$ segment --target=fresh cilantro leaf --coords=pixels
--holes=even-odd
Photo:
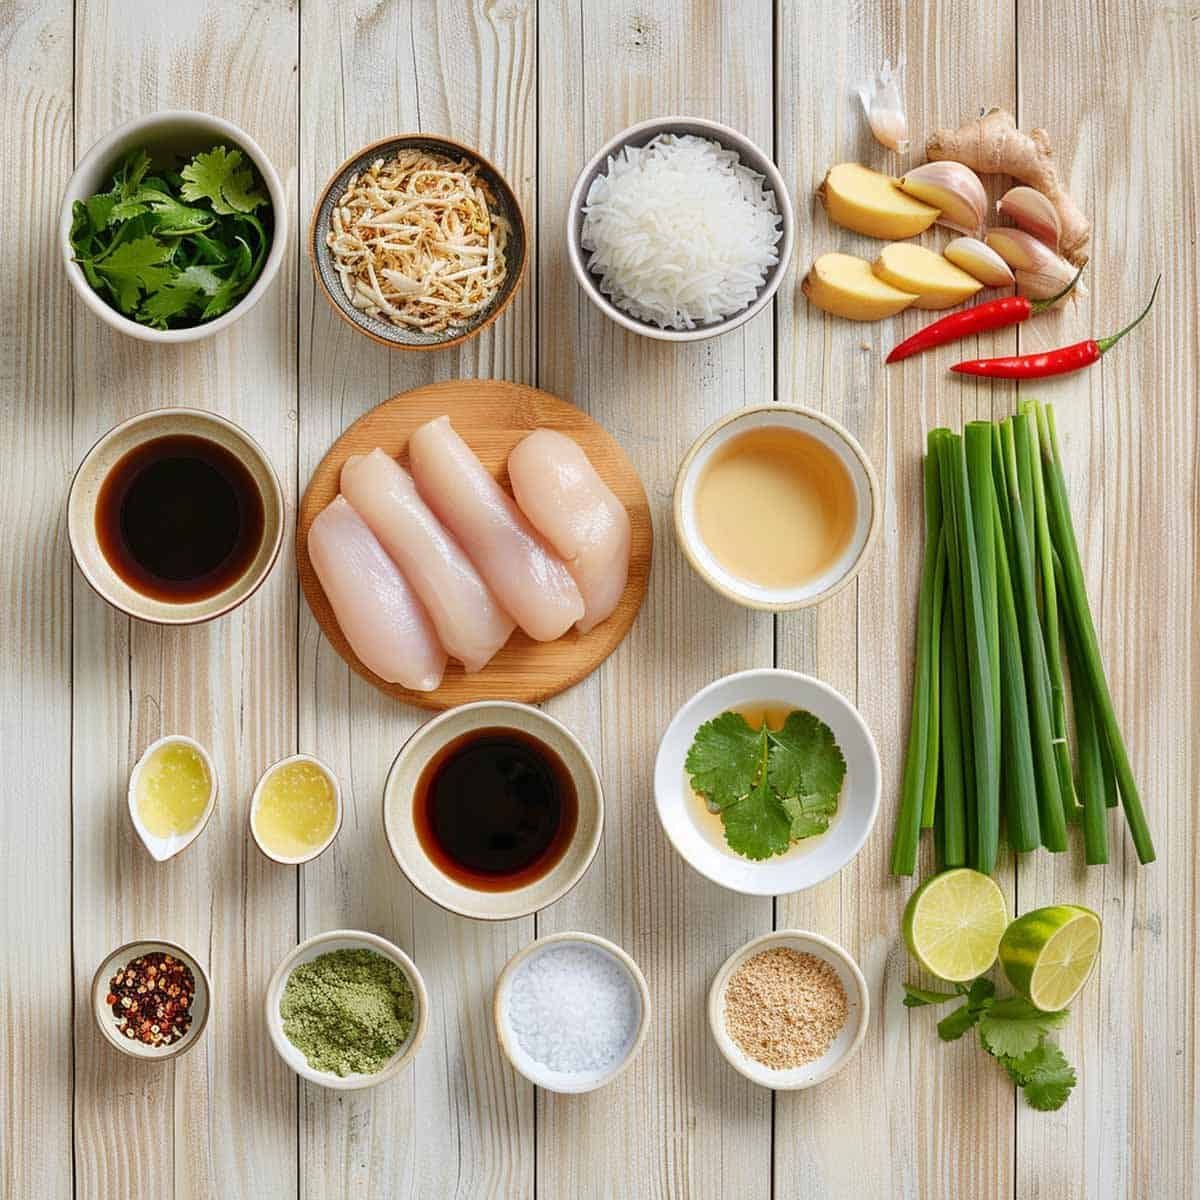
[[[904,1006],[911,1008],[942,1004],[947,1001],[959,998],[963,993],[962,989],[957,989],[953,992],[947,992],[921,988],[906,982],[902,984],[905,993],[903,1001]]]
[[[740,713],[728,711],[703,724],[697,731],[685,760],[685,767],[695,791],[720,808],[724,808],[749,794],[758,780],[765,752],[765,731],[755,731]]]
[[[214,215],[202,208],[183,204],[165,192],[144,189],[140,194],[148,208],[158,217],[157,231],[174,236],[207,230],[216,221]]]
[[[783,796],[781,803],[790,820],[790,835],[793,840],[800,840],[826,832],[829,826],[830,819],[837,811],[837,797],[824,794],[802,794],[794,796]]]
[[[116,194],[122,199],[129,199],[140,185],[150,168],[151,159],[145,148],[138,148],[128,153],[119,166],[114,177]]]
[[[753,860],[762,860],[786,851],[790,844],[790,820],[765,776],[745,797],[723,809],[722,816],[727,844],[736,852]]]
[[[92,228],[96,232],[104,230],[111,222],[113,212],[117,204],[117,198],[113,193],[96,194],[82,201]]]
[[[973,981],[969,988],[963,989],[963,985],[957,985],[959,989],[965,991],[966,997],[965,1003],[938,1023],[937,1030],[940,1038],[945,1041],[957,1040],[978,1023],[993,1005],[995,987],[991,980],[981,976]]]
[[[250,249],[243,239],[238,238],[231,262],[231,272],[206,306],[201,317],[206,320],[225,312],[247,291],[259,273],[252,262]]]
[[[1063,1106],[1077,1081],[1075,1072],[1058,1046],[1043,1040],[1033,1049],[1018,1058],[1004,1057],[1000,1060],[1015,1083],[1022,1088],[1030,1106],[1040,1111],[1053,1111]]]
[[[982,1017],[979,1030],[981,1042],[988,1051],[998,1057],[1019,1057],[1035,1049],[1047,1032],[1062,1025],[1068,1016],[1068,1011],[1042,1012],[1021,997],[1012,996],[994,1003]]]
[[[266,197],[259,189],[253,170],[248,165],[242,167],[243,157],[240,151],[219,145],[206,152],[197,155],[182,170],[183,183],[182,192],[183,199],[191,201],[207,199],[217,214],[248,213],[266,201]]]
[[[768,774],[772,785],[781,797],[805,797],[810,807],[820,799],[830,801],[834,812],[846,771],[845,760],[830,728],[811,712],[794,710],[788,714],[782,729],[768,732],[769,743]]]
[[[104,259],[93,264],[98,272],[102,274],[112,290],[122,311],[131,314],[138,308],[140,290],[154,291],[172,278],[173,271],[167,264],[173,253],[173,247],[162,245],[149,235],[120,245]]]
[[[210,268],[200,265],[193,265],[179,272],[143,301],[138,317],[155,328],[168,328],[170,320],[191,310],[202,307],[207,297],[215,295],[223,285],[221,279]]]

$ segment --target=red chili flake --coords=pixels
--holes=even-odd
[[[110,981],[110,993],[106,998],[122,1035],[151,1046],[169,1046],[184,1037],[192,1022],[191,1006],[195,992],[195,980],[190,968],[169,954],[153,952],[135,959],[119,970]]]

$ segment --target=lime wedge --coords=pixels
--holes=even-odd
[[[1084,986],[1098,959],[1101,941],[1101,923],[1097,914],[1089,909],[1072,905],[1055,905],[1034,910],[1013,921],[1000,941],[999,955],[1005,974],[1015,990],[1041,1011],[1057,1011],[1066,1007]]]
[[[958,868],[945,871],[927,880],[910,897],[904,913],[904,935],[909,951],[922,967],[944,980],[964,982],[984,973],[995,963],[999,944],[1007,924],[1007,912],[1003,894],[993,878],[968,868]]]

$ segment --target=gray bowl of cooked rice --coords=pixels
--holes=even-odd
[[[310,224],[308,246],[316,283],[338,315],[376,342],[400,349],[431,350],[454,346],[481,332],[508,306],[523,277],[527,254],[526,226],[516,196],[500,172],[477,151],[448,139],[424,134],[404,134],[374,142],[342,163],[322,191]]]
[[[642,122],[619,133],[601,148],[578,175],[567,211],[567,248],[573,271],[587,297],[614,322],[633,332],[656,339],[679,342],[706,339],[738,327],[769,305],[787,270],[795,237],[792,207],[783,178],[771,159],[746,137],[728,126],[698,118],[671,116]]]

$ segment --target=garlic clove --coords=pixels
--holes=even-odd
[[[951,241],[943,250],[943,255],[951,262],[987,286],[992,287],[1008,287],[1014,282],[1013,272],[1001,256],[993,249],[975,237],[960,237]]]
[[[1061,233],[1061,223],[1055,207],[1047,197],[1032,187],[1018,185],[1006,192],[997,203],[997,213],[1010,219],[1022,230],[1032,235],[1057,254],[1059,248]]]
[[[984,240],[1014,270],[1035,270],[1057,257],[1046,245],[1031,234],[1021,230],[1004,227],[989,229]]]
[[[904,60],[901,56],[894,71],[886,59],[881,69],[873,79],[859,87],[857,91],[873,135],[883,146],[901,153],[907,152],[909,145],[907,118],[899,84],[904,70]]]
[[[1015,273],[1018,294],[1034,300],[1047,299],[1059,293],[1075,278],[1079,269],[1057,255],[1051,255],[1046,262],[1034,269],[1017,269]],[[1081,281],[1065,296],[1055,303],[1053,307],[1057,308],[1076,296],[1087,296],[1087,290]]]
[[[975,172],[960,163],[946,160],[921,165],[907,172],[899,182],[899,187],[908,194],[940,210],[938,223],[971,236],[977,236],[982,233],[986,221],[987,201],[984,185]]]

